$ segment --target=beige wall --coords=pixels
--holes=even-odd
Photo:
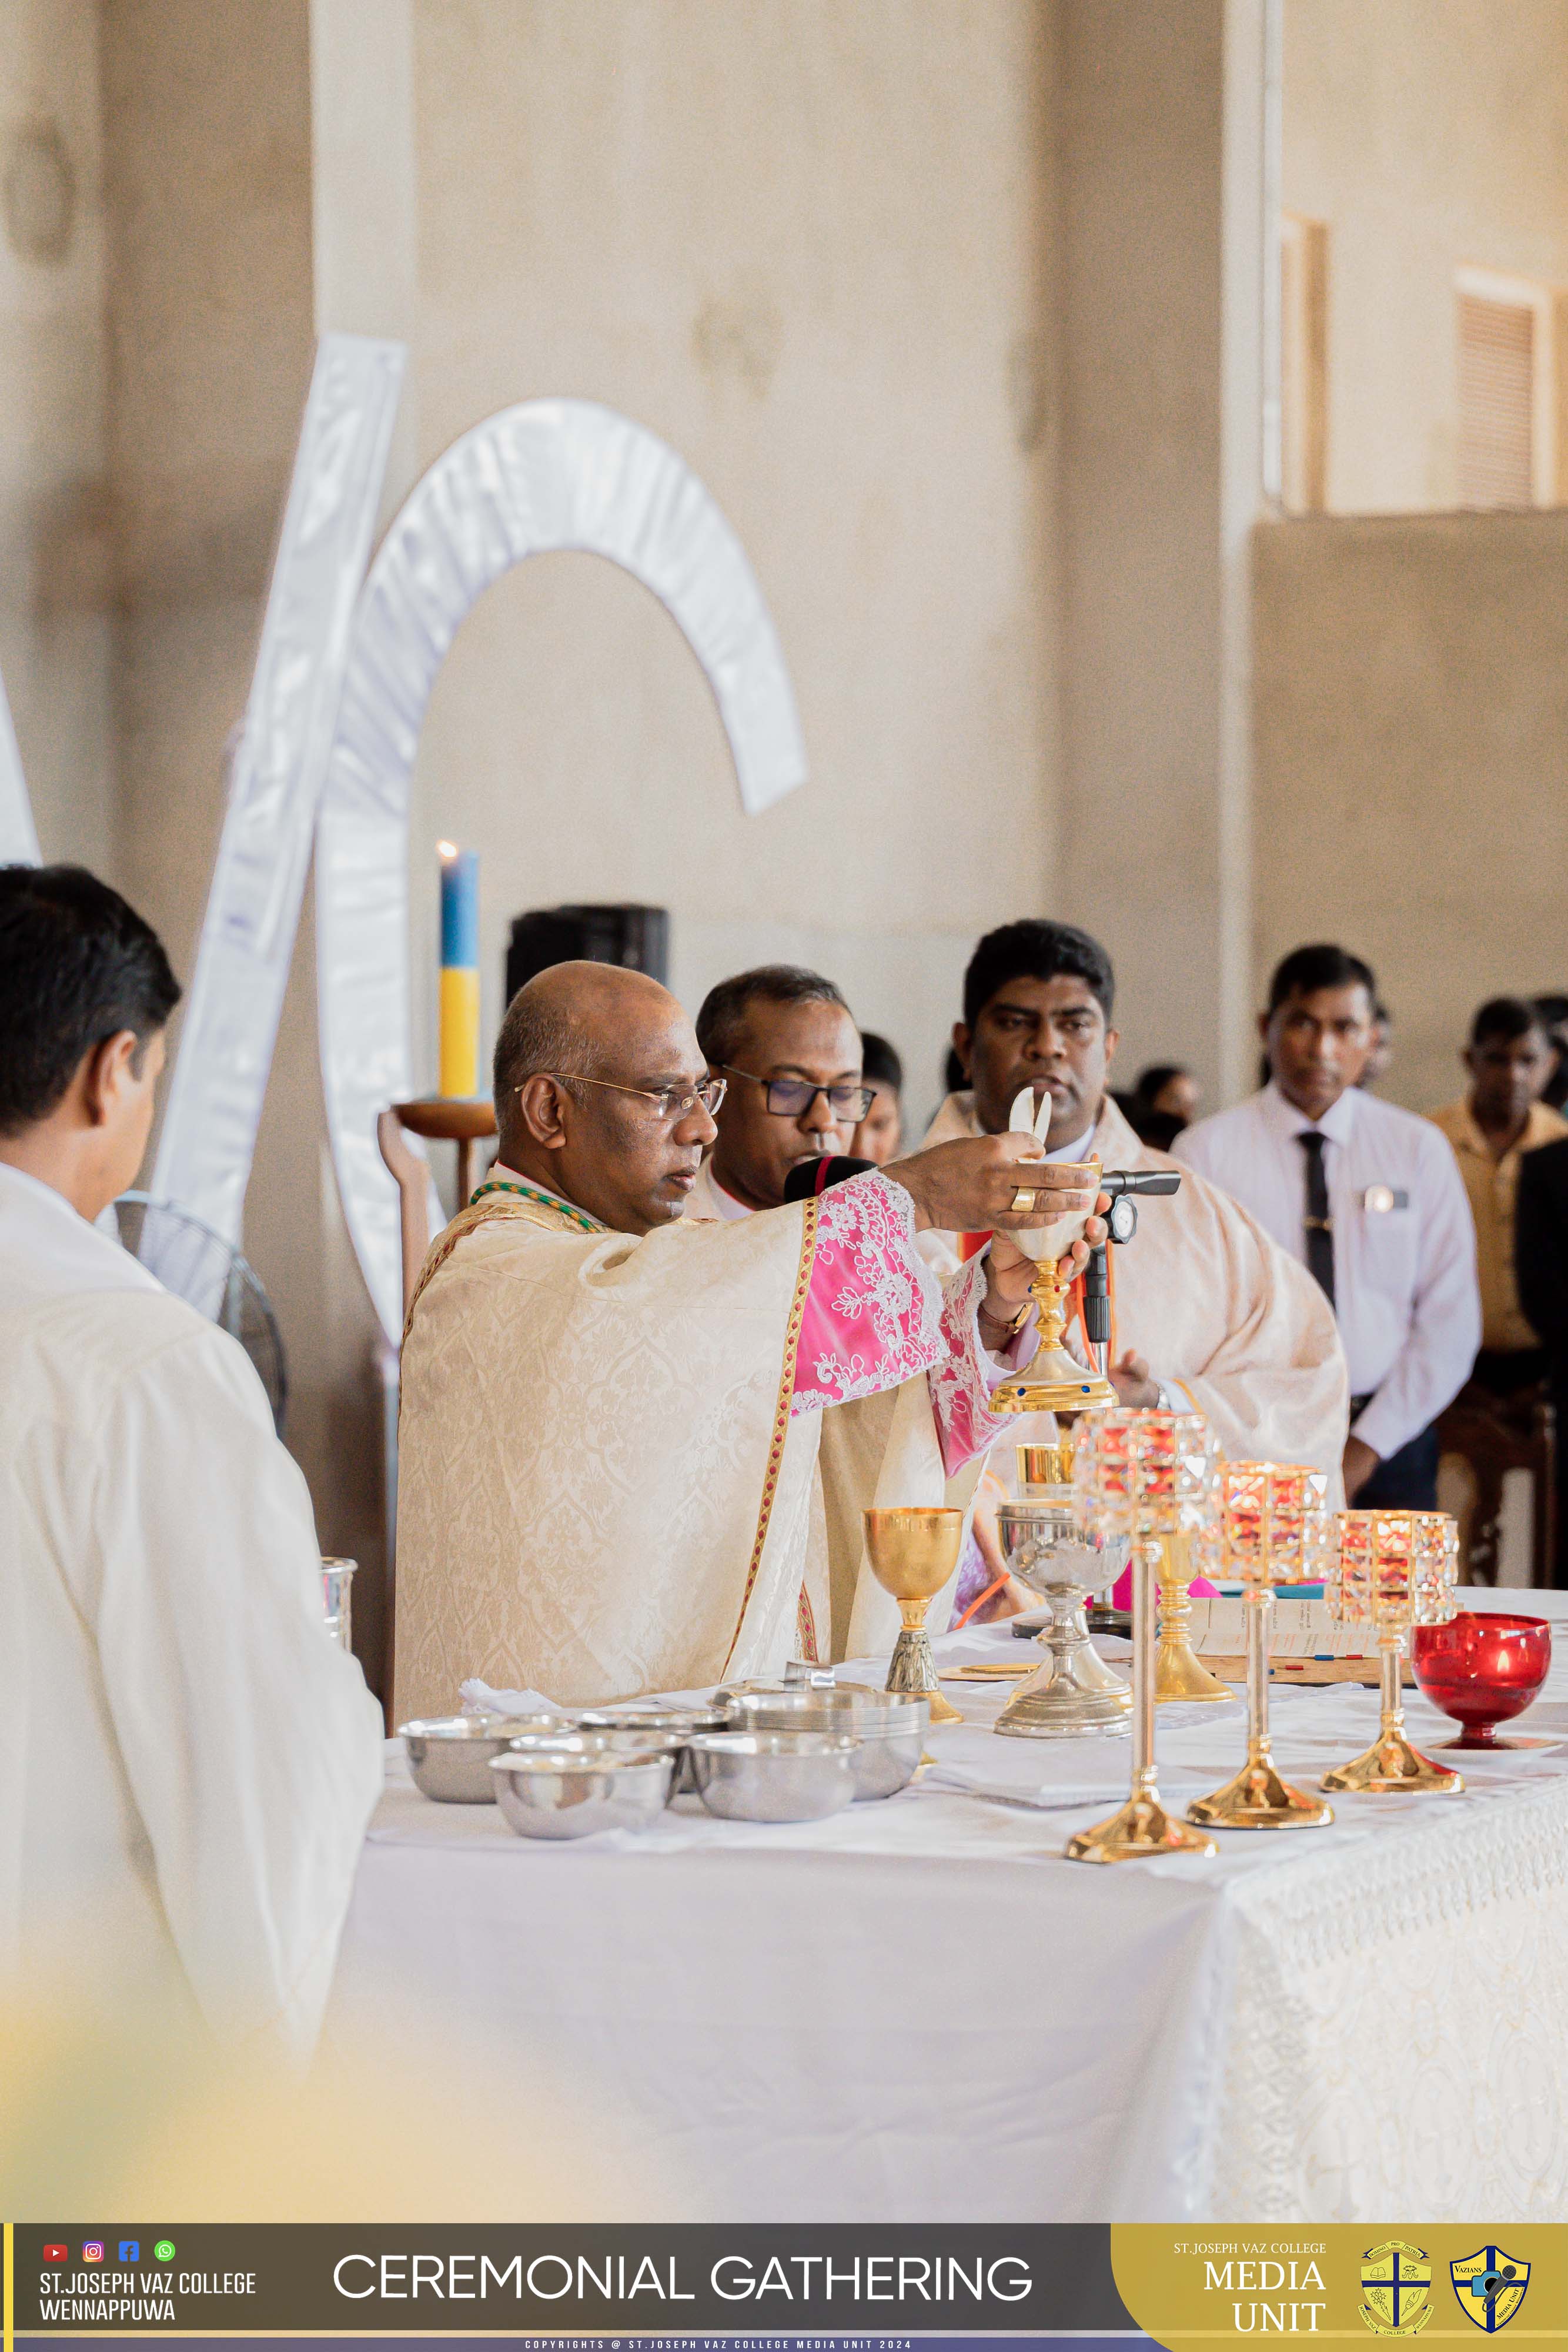
[[[721,731],[699,673],[666,615],[631,581],[590,558],[543,558],[494,589],[465,627],[438,684],[420,759],[413,851],[426,974],[439,834],[483,850],[488,1013],[495,1013],[506,915],[566,898],[653,899],[673,909],[676,983],[689,1003],[737,964],[780,952],[823,963],[913,1059],[915,1100],[929,1104],[963,961],[981,929],[1041,905],[1051,867],[1055,768],[1050,152],[1052,126],[1049,11],[1017,0],[864,0],[846,10],[807,0],[627,0],[581,6],[423,0],[415,46],[421,295],[415,367],[426,457],[486,412],[529,394],[578,393],[626,411],[676,446],[721,501],[752,556],[792,668],[811,767],[810,785],[758,820],[740,815]]]
[[[1306,521],[1263,525],[1257,533],[1258,985],[1281,954],[1307,939],[1335,938],[1372,961],[1396,1018],[1396,1055],[1385,1091],[1415,1108],[1428,1108],[1460,1090],[1456,1055],[1475,1006],[1490,994],[1568,988],[1568,797],[1563,790],[1563,746],[1568,740],[1568,513]]]
[[[0,665],[12,707],[44,856],[79,859],[112,874],[117,867],[110,706],[110,538],[105,484],[103,176],[96,16],[80,0],[0,0]]]
[[[1455,268],[1466,263],[1568,287],[1568,0],[1285,0],[1283,205],[1328,224],[1328,508],[1352,513],[1452,507],[1458,499]]]

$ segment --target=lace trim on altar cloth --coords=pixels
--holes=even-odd
[[[904,1189],[877,1171],[868,1171],[821,1195],[816,1252],[801,1331],[792,1412],[799,1413],[883,1391],[941,1363],[948,1351],[940,1285],[915,1251],[913,1204]]]
[[[1568,2209],[1568,1778],[1469,1791],[1447,1811],[1363,1837],[1353,1848],[1301,1854],[1226,1887],[1212,1933],[1210,2003],[1227,2023],[1214,2059],[1223,2068],[1224,2094],[1185,2151],[1186,2218],[1260,2222],[1362,2221],[1410,2211],[1437,2223],[1485,2214],[1492,2224],[1563,2219]]]

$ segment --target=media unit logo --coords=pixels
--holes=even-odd
[[[1494,2245],[1486,2245],[1471,2255],[1449,2263],[1453,2288],[1461,2311],[1479,2329],[1491,2334],[1507,2326],[1521,2305],[1530,2280],[1531,2265]]]
[[[1390,2241],[1364,2253],[1361,2262],[1362,2298],[1359,2312],[1364,2325],[1374,2332],[1389,2337],[1418,2334],[1431,2319],[1430,2263],[1424,2251],[1405,2242]]]

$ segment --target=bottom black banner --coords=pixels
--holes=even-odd
[[[1113,2277],[1109,2230],[1092,2226],[725,2227],[350,2228],[333,2226],[194,2226],[120,2221],[9,2229],[15,2341],[81,2334],[366,2334],[432,2338],[506,2334],[549,2341],[591,2332],[625,2346],[643,2338],[671,2347],[742,2334],[782,2347],[804,2338],[933,2335],[1014,2339],[1059,2333],[1137,2336]]]

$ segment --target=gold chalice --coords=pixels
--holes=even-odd
[[[925,1618],[930,1601],[949,1580],[958,1559],[964,1513],[946,1507],[867,1508],[862,1512],[867,1553],[875,1580],[899,1605],[903,1624],[893,1653],[885,1689],[926,1697],[932,1725],[963,1721],[961,1714],[940,1692]]]
[[[1114,1388],[1097,1370],[1082,1366],[1062,1345],[1071,1280],[1061,1274],[1060,1262],[1076,1240],[1082,1239],[1090,1212],[1061,1217],[1045,1225],[1010,1234],[1009,1237],[1038,1263],[1030,1293],[1037,1307],[1039,1339],[1035,1352],[1022,1371],[1002,1383],[990,1396],[989,1410],[996,1414],[1029,1412],[1079,1413],[1115,1404]],[[1101,1171],[1098,1160],[1086,1163],[1051,1163],[1024,1171],[1037,1188],[1097,1192]]]
[[[1117,1813],[1068,1841],[1067,1858],[1093,1862],[1112,1862],[1171,1853],[1216,1853],[1214,1841],[1169,1813],[1160,1801],[1155,1759],[1155,1647],[1153,1623],[1156,1571],[1166,1546],[1207,1539],[1217,1501],[1218,1455],[1211,1432],[1201,1415],[1121,1409],[1088,1420],[1074,1454],[1073,1478],[1083,1524],[1129,1538],[1133,1548],[1133,1770],[1129,1801]]]
[[[1375,1509],[1344,1511],[1335,1518],[1324,1591],[1331,1612],[1339,1622],[1375,1626],[1380,1655],[1380,1735],[1368,1750],[1322,1776],[1321,1786],[1330,1791],[1458,1793],[1466,1786],[1459,1773],[1436,1764],[1415,1748],[1405,1731],[1401,1665],[1411,1625],[1447,1622],[1455,1615],[1458,1529],[1452,1517],[1439,1512]]]
[[[1207,1828],[1275,1829],[1326,1824],[1333,1820],[1331,1807],[1284,1782],[1272,1762],[1269,1718],[1269,1664],[1276,1584],[1315,1580],[1322,1575],[1329,1528],[1326,1473],[1307,1466],[1226,1462],[1220,1465],[1220,1533],[1224,1565],[1244,1585],[1249,1727],[1247,1760],[1239,1772],[1220,1789],[1187,1806],[1187,1819]]]

